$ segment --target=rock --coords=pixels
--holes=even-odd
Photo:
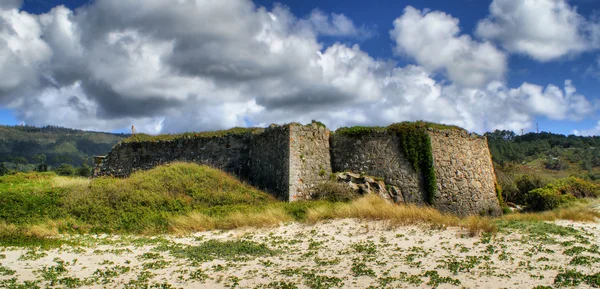
[[[404,198],[399,187],[387,184],[384,181],[374,177],[368,176],[362,176],[358,174],[350,172],[341,172],[335,174],[335,180],[339,183],[344,183],[348,185],[348,187],[356,193],[362,195],[371,194],[375,194],[392,203],[404,203]]]

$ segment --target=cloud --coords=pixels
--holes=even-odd
[[[373,27],[368,27],[364,25],[356,27],[351,19],[342,14],[331,13],[331,17],[318,9],[314,9],[307,18],[300,21],[299,26],[307,26],[307,28],[320,34],[320,35],[335,36],[343,36],[361,38],[368,38],[374,35]]]
[[[53,52],[51,48],[41,39],[42,31],[36,17],[25,12],[20,12],[14,8],[10,10],[0,10],[0,104],[5,103],[8,99],[15,96],[19,91],[34,89],[39,83],[43,81],[43,75],[40,74],[41,66],[51,57]]]
[[[2,0],[4,1],[0,2],[0,10],[4,10],[19,9],[22,5],[22,0]]]
[[[386,125],[393,122],[422,119],[458,125],[477,132],[499,128],[519,130],[531,126],[536,115],[556,119],[575,119],[593,112],[585,96],[577,94],[571,82],[567,81],[562,89],[551,84],[545,87],[527,83],[512,89],[502,81],[506,68],[506,56],[489,43],[476,41],[460,33],[457,19],[441,12],[425,13],[409,7],[396,21],[392,35],[399,49],[417,60],[417,64],[400,67],[391,60],[375,59],[357,45],[348,45],[337,42],[325,47],[319,40],[323,36],[345,40],[364,38],[363,28],[341,14],[326,15],[318,10],[303,18],[295,16],[287,7],[280,5],[268,10],[245,0],[219,1],[99,0],[75,11],[59,6],[42,15],[32,15],[14,10],[0,11],[0,40],[11,45],[0,45],[0,106],[11,108],[19,119],[34,125],[59,125],[84,129],[105,130],[125,129],[134,124],[138,131],[154,133],[208,130],[251,125],[266,126],[272,123],[323,121],[331,128],[353,125]],[[436,80],[439,71],[448,75],[448,80]],[[443,47],[442,53],[431,51],[432,47]]]
[[[487,42],[479,42],[464,34],[460,35],[459,20],[443,12],[438,11],[428,12],[427,10],[421,11],[408,5],[402,15],[394,21],[394,28],[390,34],[396,45],[395,49],[396,53],[414,58],[416,62],[431,71],[436,71],[440,70],[446,72],[451,81],[467,86],[481,86],[493,80],[501,80],[506,72],[506,55]]]
[[[527,55],[538,61],[548,61],[571,54],[575,54],[592,48],[585,31],[592,25],[583,17],[577,13],[576,8],[571,6],[564,0],[494,0],[490,6],[490,15],[485,19],[479,22],[476,29],[476,34],[485,39],[497,41],[508,51]]]
[[[581,130],[574,130],[571,132],[575,135],[580,136],[596,136],[600,135],[600,122],[599,120],[593,128],[592,128]]]

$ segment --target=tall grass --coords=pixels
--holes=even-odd
[[[313,224],[325,220],[344,218],[352,218],[364,220],[383,220],[392,226],[428,224],[435,228],[460,227],[473,236],[481,232],[495,232],[503,221],[535,222],[562,219],[577,221],[593,221],[600,217],[600,213],[583,203],[540,213],[509,214],[498,218],[478,217],[460,218],[452,214],[440,212],[430,207],[418,207],[414,205],[392,205],[377,196],[370,195],[348,202],[333,202],[324,200],[302,201],[290,203],[279,202],[271,196],[243,183],[221,171],[195,164],[175,163],[144,172],[139,172],[126,179],[103,178],[93,179],[59,177],[53,174],[22,174],[0,177],[0,245],[29,243],[62,233],[138,233],[145,234],[168,233],[180,234],[217,229],[231,229],[243,227],[269,227],[292,221]]]
[[[135,173],[127,179],[118,179],[106,177],[92,180],[60,177],[52,174],[20,174],[0,178],[0,220],[10,224],[28,226],[60,220],[58,227],[60,231],[123,232],[139,233],[146,232],[167,232],[170,219],[174,216],[188,213],[193,211],[236,206],[258,206],[276,202],[275,198],[248,185],[223,172],[209,167],[186,163],[174,163],[169,165],[158,167],[149,171]]]

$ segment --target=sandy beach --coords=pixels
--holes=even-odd
[[[148,237],[95,235],[61,237],[73,244],[46,250],[38,248],[3,248],[0,252],[0,285],[10,288],[110,288],[455,288],[533,288],[540,285],[558,287],[571,270],[588,275],[597,274],[600,261],[600,223],[578,223],[562,221],[548,224],[547,230],[506,229],[494,234],[471,237],[458,228],[437,229],[426,226],[391,227],[384,221],[359,221],[352,219],[342,219],[310,225],[291,223],[268,229],[248,229],[203,232],[181,237],[170,236]],[[221,244],[223,241],[250,246],[237,252],[223,251],[219,248],[196,254],[187,249],[206,244]],[[589,288],[590,284],[583,280],[567,280],[574,287]]]

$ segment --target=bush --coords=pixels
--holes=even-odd
[[[544,163],[546,169],[560,171],[565,170],[568,168],[568,164],[561,160],[557,158],[551,158],[553,159],[546,160]]]
[[[556,182],[552,184],[563,194],[569,194],[577,198],[595,198],[600,196],[600,186],[594,183],[580,178],[574,177],[570,177]]]
[[[533,189],[526,194],[526,202],[530,210],[537,211],[549,210],[554,209],[562,205],[570,202],[578,198],[587,198],[600,196],[600,186],[594,183],[575,177],[569,177],[569,178],[556,181],[542,188]]]
[[[0,176],[3,176],[9,173],[9,169],[6,167],[4,163],[0,163]]]
[[[75,169],[72,165],[68,164],[62,164],[57,168],[55,170],[58,175],[65,176],[71,176],[75,175]]]
[[[537,189],[547,187],[548,181],[538,176],[530,175],[522,175],[515,180],[515,185],[517,189],[516,194],[509,197],[507,195],[507,200],[518,204],[525,205],[527,204],[526,195],[531,191]]]
[[[312,195],[313,199],[318,199],[330,201],[335,202],[348,202],[360,196],[352,190],[348,185],[342,183],[338,183],[333,181],[329,181],[320,184],[317,186],[315,191]]]
[[[552,210],[557,208],[562,205],[569,203],[576,198],[570,195],[562,195],[559,191],[552,187],[547,187],[545,188],[541,188],[535,189],[531,191],[526,194],[526,198],[528,209],[534,211],[541,211]]]
[[[91,168],[87,164],[83,164],[80,168],[77,169],[77,175],[84,177],[90,177],[91,175]]]

